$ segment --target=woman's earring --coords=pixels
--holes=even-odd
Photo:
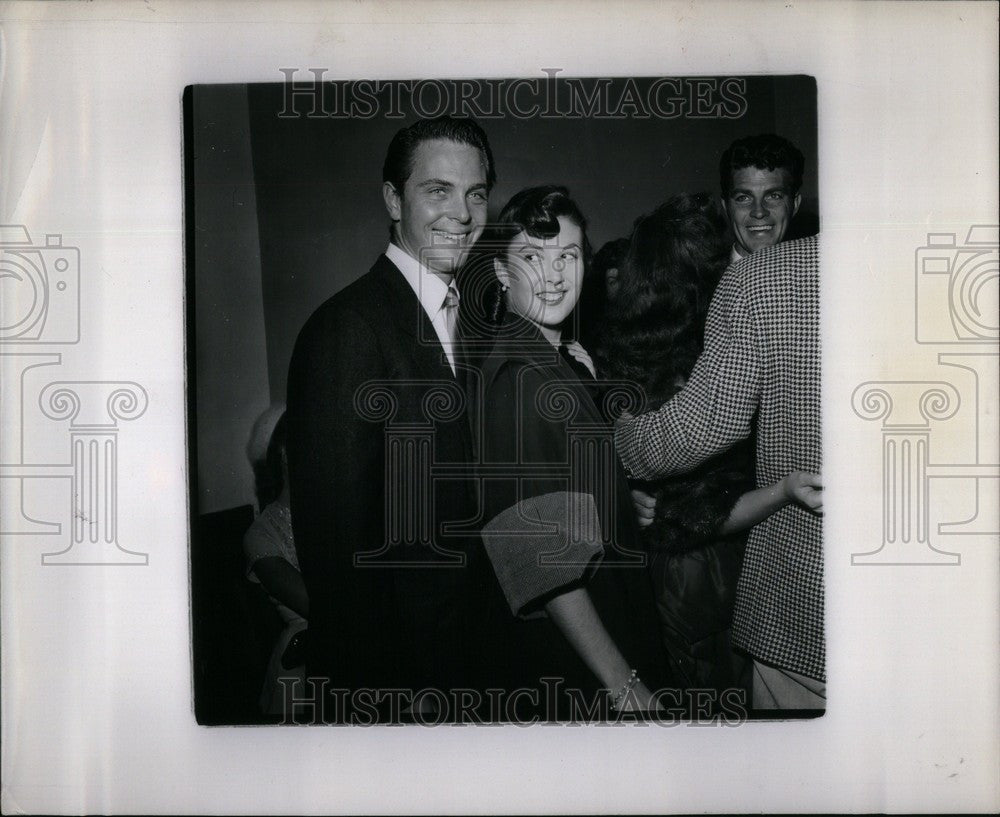
[[[507,270],[502,262],[498,258],[494,258],[493,261],[494,272],[498,281],[501,285],[501,291],[506,292],[509,288],[509,282]]]

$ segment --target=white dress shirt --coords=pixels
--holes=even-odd
[[[453,374],[456,372],[454,357],[454,340],[449,334],[444,305],[445,298],[450,287],[458,295],[453,283],[449,286],[436,274],[421,266],[419,262],[395,244],[390,242],[384,254],[397,267],[416,295],[419,302],[428,316],[446,355]]]

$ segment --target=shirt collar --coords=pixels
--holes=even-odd
[[[733,244],[731,251],[729,264],[733,264],[745,257],[741,255],[737,249],[736,244]]]
[[[445,297],[449,287],[439,276],[431,272],[424,267],[415,259],[394,243],[390,242],[384,254],[400,271],[413,290],[426,313],[433,319],[443,307]]]

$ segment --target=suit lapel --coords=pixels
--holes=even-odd
[[[439,380],[443,379],[454,382],[455,378],[434,327],[412,288],[397,268],[385,255],[381,255],[372,268],[373,273],[379,278],[379,285],[386,296],[388,309],[386,314],[394,317],[398,329],[413,339],[414,359],[424,376]]]
[[[386,320],[394,322],[399,331],[406,335],[416,370],[411,375],[427,380],[429,386],[435,382],[457,383],[435,329],[412,288],[394,264],[382,254],[371,270],[378,280],[378,284],[386,299]],[[457,424],[461,431],[467,454],[472,457],[472,435],[468,418]]]

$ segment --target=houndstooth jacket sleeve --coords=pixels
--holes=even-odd
[[[620,424],[615,431],[616,449],[630,477],[649,480],[689,471],[751,434],[753,416],[760,400],[762,368],[757,322],[743,285],[742,264],[729,268],[719,283],[706,319],[705,346],[684,388],[661,408]]]
[[[647,479],[688,470],[754,430],[756,437],[755,483],[769,485],[795,469],[821,474],[822,464],[819,310],[819,237],[810,236],[753,253],[727,269],[714,297],[706,327],[705,348],[685,388],[660,409],[627,422],[615,433],[620,456],[631,474]],[[759,660],[821,680],[825,679],[823,560],[821,517],[793,503],[774,513],[751,530],[739,582],[733,620],[733,643]]]

